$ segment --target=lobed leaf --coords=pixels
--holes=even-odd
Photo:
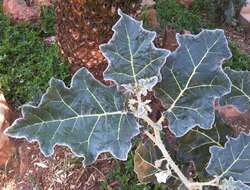
[[[213,176],[218,176],[220,179],[232,177],[236,180],[246,184],[250,183],[250,136],[243,133],[241,133],[239,137],[235,138],[229,138],[223,149],[223,147],[213,146],[210,148],[211,158],[208,165],[206,169],[209,174]]]
[[[118,12],[121,17],[120,19],[113,28],[114,34],[111,40],[106,44],[101,45],[100,48],[106,58],[109,62],[109,66],[104,73],[104,78],[108,80],[112,80],[120,85],[125,84],[137,84],[139,79],[150,78],[156,76],[160,77],[160,69],[165,62],[166,58],[169,54],[169,51],[162,49],[156,48],[153,43],[153,39],[154,40],[157,33],[146,30],[142,27],[142,22],[136,21],[131,17],[125,14],[120,10]]]
[[[181,137],[178,141],[179,146],[177,155],[179,160],[186,162],[194,161],[193,162],[194,164],[197,172],[202,173],[210,158],[209,147],[213,145],[218,145],[216,146],[222,147],[227,140],[226,136],[232,136],[233,132],[222,120],[217,117],[216,120],[215,124],[213,128],[208,130],[201,129],[197,127],[193,129],[190,130],[185,136]]]
[[[167,58],[166,63],[160,72],[163,74],[162,80],[156,87],[156,94],[161,99],[167,110],[164,114],[168,119],[171,131],[178,137],[185,135],[189,130],[197,126],[206,129],[212,128],[215,118],[215,113],[213,105],[216,98],[220,97],[230,92],[231,84],[229,79],[222,69],[222,64],[225,59],[229,59],[231,55],[226,38],[222,30],[203,30],[199,35],[177,35],[177,39],[179,44],[179,48]]]
[[[250,109],[250,72],[248,71],[236,71],[229,68],[226,68],[225,71],[232,82],[232,89],[231,93],[227,94],[226,96],[222,97],[220,103],[223,105],[232,105],[236,107],[239,111],[244,112],[249,111]]]
[[[90,73],[85,69],[81,69],[73,76],[70,88],[66,87],[63,81],[55,79],[51,79],[50,86],[45,94],[44,94],[40,103],[37,107],[27,104],[22,107],[22,118],[18,119],[6,132],[9,136],[17,138],[25,138],[31,141],[38,141],[43,154],[47,156],[53,154],[53,147],[56,145],[64,145],[70,148],[74,154],[80,157],[84,157],[84,164],[88,165],[94,162],[99,154],[103,152],[109,152],[119,159],[126,160],[128,152],[131,147],[131,139],[139,133],[139,127],[133,115],[125,111],[123,104],[124,100],[116,90],[115,87],[111,88],[107,87],[96,81]]]

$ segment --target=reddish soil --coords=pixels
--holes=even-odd
[[[106,176],[110,173],[114,166],[114,161],[105,154],[101,155],[95,164],[89,167],[83,168],[80,159],[75,158],[71,152],[66,147],[57,147],[54,155],[47,158],[40,153],[37,143],[30,143],[22,141],[13,141],[16,146],[16,151],[12,158],[0,172],[0,186],[4,190],[31,190],[35,188],[37,189],[56,190],[100,190],[99,183],[106,180]]]
[[[240,49],[244,52],[248,54],[250,54],[250,35],[249,31],[244,31],[240,32],[236,31],[234,27],[226,26],[225,25],[224,29],[227,37],[238,45]]]

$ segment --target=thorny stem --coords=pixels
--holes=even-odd
[[[163,143],[160,135],[160,131],[159,129],[155,127],[157,123],[153,121],[147,116],[146,115],[141,118],[142,119],[146,122],[153,128],[154,132],[153,134],[147,131],[145,133],[154,143],[160,150],[171,168],[177,175],[181,181],[187,188],[189,190],[203,190],[201,189],[205,186],[211,186],[218,187],[219,185],[219,180],[218,178],[214,178],[214,179],[208,182],[193,182],[189,181],[187,177],[185,176],[171,157],[169,153],[166,149]],[[138,102],[142,102],[141,96],[137,94],[137,98]]]

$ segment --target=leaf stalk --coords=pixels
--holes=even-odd
[[[188,179],[183,173],[178,166],[171,157],[164,144],[161,138],[160,133],[160,129],[154,126],[156,126],[160,124],[158,123],[153,121],[149,116],[145,115],[140,119],[143,119],[149,125],[153,128],[153,133],[152,135],[149,131],[145,131],[145,133],[153,142],[160,150],[165,159],[168,163],[170,167],[177,175],[182,183],[186,186],[188,190],[203,190],[201,189],[205,186],[211,186],[218,187],[219,185],[219,179],[218,177],[208,182],[192,182],[188,180]],[[140,102],[142,101],[141,96],[142,95],[137,95],[137,99],[139,103]]]

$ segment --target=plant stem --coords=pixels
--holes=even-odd
[[[161,139],[160,134],[160,130],[154,127],[155,126],[155,122],[151,120],[148,116],[144,116],[142,119],[147,122],[150,126],[152,126],[154,131],[154,135],[153,135],[147,131],[145,133],[155,144],[160,150],[167,161],[172,170],[175,172],[181,181],[188,189],[189,190],[203,190],[201,189],[205,186],[215,186],[217,187],[219,183],[219,179],[218,178],[214,178],[214,179],[208,182],[193,182],[189,181],[179,168],[178,166],[171,157],[169,153],[166,149]]]
[[[154,136],[148,132],[146,132],[146,134],[155,144],[158,147],[162,153],[164,157],[167,161],[171,168],[177,175],[185,186],[188,187],[189,187],[190,182],[189,181],[184,175],[177,165],[173,160],[168,152],[165,147],[160,137],[160,131],[158,129],[154,128],[153,127],[154,131]]]
[[[155,126],[159,126],[156,124],[161,124],[161,118],[158,122],[154,122],[147,114],[140,118],[142,119],[146,122],[153,128],[154,132],[154,134],[149,133],[151,132],[146,131],[145,134],[153,141],[155,145],[159,148],[163,155],[165,160],[167,161],[170,167],[176,174],[179,178],[182,183],[186,186],[188,190],[203,190],[201,189],[205,186],[213,186],[218,187],[219,185],[219,179],[220,178],[216,177],[212,180],[208,182],[193,182],[189,181],[187,177],[185,176],[171,157],[169,153],[166,149],[164,144],[162,141],[160,134],[160,129]],[[141,94],[136,94],[138,104],[142,103]]]

